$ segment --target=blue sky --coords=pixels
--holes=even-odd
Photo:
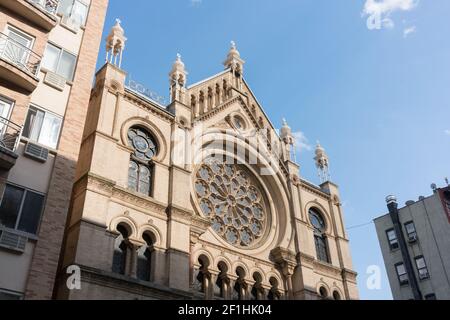
[[[450,153],[450,0],[385,0],[381,3],[371,0],[141,0],[126,1],[110,0],[104,38],[117,17],[121,19],[128,38],[123,67],[132,77],[162,95],[168,96],[168,74],[177,52],[181,53],[189,73],[188,82],[193,83],[223,70],[222,64],[228,51],[230,40],[235,40],[245,62],[245,77],[275,125],[279,125],[285,116],[295,132],[303,132],[305,139],[298,159],[304,177],[318,183],[312,152],[307,146],[319,140],[329,153],[333,180],[340,185],[348,227],[364,224],[386,212],[385,195],[395,194],[402,203],[431,193],[430,184],[434,182],[442,186],[446,176],[450,177],[449,159]],[[392,299],[373,224],[349,230],[354,266],[358,273],[361,299]],[[371,265],[379,265],[383,273],[382,290],[368,290],[366,269]],[[379,25],[367,24],[368,17],[379,17]],[[99,66],[104,62],[103,49],[99,58]]]

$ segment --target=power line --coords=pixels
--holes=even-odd
[[[350,230],[364,227],[375,223],[372,221],[364,224],[358,225],[357,225],[347,228],[347,230]]]

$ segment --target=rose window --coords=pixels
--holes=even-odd
[[[203,215],[211,220],[213,229],[217,233],[229,243],[235,246],[242,247],[249,247],[256,243],[263,235],[267,225],[267,215],[261,191],[251,174],[242,166],[226,164],[214,158],[209,158],[200,168],[196,175],[195,188],[199,206]]]

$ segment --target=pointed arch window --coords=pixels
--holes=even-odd
[[[316,251],[317,259],[323,262],[330,263],[330,261],[327,240],[325,232],[326,230],[326,225],[322,215],[317,209],[311,208],[309,211],[309,215],[310,221],[314,229],[314,239]]]
[[[128,131],[128,140],[129,144],[134,150],[129,163],[128,184],[129,189],[145,195],[150,196],[152,192],[153,168],[153,159],[157,153],[157,145],[152,135],[142,128],[134,127]]]

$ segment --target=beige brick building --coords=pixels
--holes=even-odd
[[[91,96],[77,169],[58,280],[57,295],[58,299],[148,299],[161,298],[236,299],[358,299],[356,276],[353,270],[338,187],[329,181],[327,156],[324,149],[318,145],[315,159],[323,183],[315,185],[301,178],[299,166],[294,159],[294,138],[286,121],[278,134],[244,78],[244,62],[233,43],[224,64],[225,70],[205,80],[188,86],[186,69],[179,55],[170,73],[170,104],[165,106],[150,98],[143,88],[126,80],[127,74],[120,66],[125,40],[124,32],[118,21],[107,40],[108,61],[97,73]],[[73,270],[72,265],[81,269],[81,286],[69,291],[66,280]]]
[[[72,190],[85,121],[108,0],[0,0],[0,236],[0,299],[50,299],[52,296]]]

